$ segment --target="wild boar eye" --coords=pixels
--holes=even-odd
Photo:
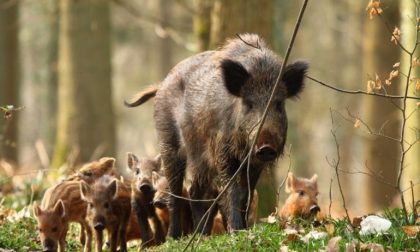
[[[248,111],[252,110],[253,106],[253,102],[250,100],[244,99],[243,103],[244,103],[246,110],[246,112],[250,112]]]
[[[299,196],[301,196],[301,197],[305,195],[304,191],[299,191]]]

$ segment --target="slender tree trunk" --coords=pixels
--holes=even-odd
[[[0,106],[10,105],[19,106],[19,69],[18,46],[18,2],[16,1],[0,0]],[[13,113],[13,116],[7,119],[1,115],[0,124],[0,159],[3,158],[13,162],[17,163],[18,159],[17,139],[18,135],[17,125],[18,119],[17,117],[18,113]]]
[[[400,3],[401,29],[401,43],[410,51],[414,48],[416,41],[416,26],[413,22],[416,18],[416,9],[414,0],[402,0]],[[420,171],[420,143],[417,143],[407,154],[404,164],[405,169],[403,173],[401,188],[405,189],[410,187],[410,180],[415,184],[420,183],[420,179],[419,175]],[[420,115],[416,103],[419,101],[407,101],[407,114],[414,112],[408,120],[405,129],[407,135],[406,139],[409,143],[413,143],[420,135]],[[420,75],[420,67],[418,66],[411,69],[413,81],[410,82],[408,95],[414,94],[420,97],[420,90],[416,90],[416,82],[419,81]],[[410,60],[408,54],[401,50],[401,60],[400,71],[406,75],[408,74]],[[407,82],[406,78],[401,76],[400,79],[401,93],[404,93]],[[415,200],[420,198],[420,185],[414,187]],[[406,202],[411,203],[411,190],[406,191]],[[414,56],[418,59],[420,58],[420,50],[418,47]],[[420,0],[416,2],[420,5]],[[409,148],[407,144],[405,148]]]
[[[194,16],[194,32],[197,39],[198,51],[207,51],[210,47],[210,42],[211,20],[211,12],[213,5],[213,1],[209,0],[194,0],[194,4],[196,12]]]
[[[160,78],[162,79],[166,76],[173,65],[172,61],[172,43],[171,39],[167,36],[159,38],[159,69],[158,67]],[[159,0],[159,6],[160,18],[161,22],[160,25],[165,29],[169,25],[171,18],[171,0]]]
[[[243,1],[221,0],[215,0],[211,20],[211,31],[210,48],[215,48],[221,45],[227,38],[231,38],[240,33],[257,33],[263,37],[266,42],[272,42],[273,18],[273,0],[249,0]]]
[[[52,166],[57,167],[63,164],[70,153],[77,153],[77,161],[85,162],[103,155],[115,155],[115,136],[114,115],[112,103],[111,80],[110,7],[110,2],[105,0],[86,0],[82,1],[60,0],[59,4],[60,14],[59,49],[58,76],[58,98],[58,119],[55,152]]]
[[[399,90],[397,83],[394,83],[390,86],[385,85],[384,81],[388,76],[393,64],[399,61],[399,48],[390,41],[391,35],[384,24],[382,18],[376,17],[372,20],[367,20],[365,24],[365,29],[363,37],[364,59],[364,72],[363,76],[370,76],[370,78],[375,80],[376,72],[380,78],[388,93],[396,94]],[[399,143],[379,136],[370,136],[366,139],[365,146],[365,152],[366,168],[380,180],[384,180],[390,183],[396,182],[397,169],[400,156]],[[383,127],[383,133],[392,137],[399,138],[399,132],[401,120],[400,113],[397,108],[390,100],[373,97],[365,97],[363,113],[362,117],[367,118],[366,122],[373,130],[378,131]],[[367,190],[364,196],[365,206],[367,211],[377,210],[389,205],[396,193],[395,189],[377,181],[378,180],[367,176],[365,182]],[[398,26],[399,20],[398,1],[389,1],[382,3],[388,7],[383,14],[385,19],[392,25]]]

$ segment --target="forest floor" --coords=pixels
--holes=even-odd
[[[247,230],[217,236],[203,237],[187,250],[200,251],[420,251],[419,219],[417,219],[411,214],[407,223],[401,209],[385,210],[382,217],[391,221],[392,225],[386,232],[378,234],[360,235],[360,224],[353,222],[354,230],[345,219],[338,220],[328,219],[321,221],[296,220],[291,223],[281,223],[277,218],[269,217],[263,222]],[[40,251],[40,244],[37,232],[37,223],[31,212],[23,210],[17,213],[12,210],[0,207],[0,251]],[[178,241],[169,240],[163,246],[151,248],[146,251],[183,251],[190,237],[188,236]],[[82,251],[78,240],[79,226],[73,223],[67,238],[67,251]],[[138,251],[138,242],[129,242],[129,251]],[[356,217],[355,222],[359,222]]]

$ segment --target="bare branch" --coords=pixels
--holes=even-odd
[[[364,95],[375,96],[384,98],[395,99],[402,99],[406,98],[409,99],[420,100],[420,97],[412,96],[399,96],[383,94],[379,93],[374,93],[376,92],[370,93],[365,91],[359,90],[349,90],[338,88],[334,86],[328,84],[308,75],[305,75],[305,77],[321,85],[331,89],[342,93],[353,94],[360,94]]]

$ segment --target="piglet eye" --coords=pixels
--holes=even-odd
[[[83,175],[87,177],[91,177],[93,175],[91,171],[86,171],[82,173],[84,174]]]
[[[42,228],[38,228],[38,231],[41,232],[43,231]]]
[[[53,233],[54,231],[54,233],[58,231],[58,227],[54,227],[52,230]]]
[[[138,167],[135,171],[135,173],[137,176],[140,172],[140,169]]]
[[[304,191],[299,191],[299,196],[304,196],[305,192],[304,194]]]
[[[88,207],[93,208],[94,207],[93,203],[89,202],[88,203]]]
[[[109,207],[109,203],[105,203],[104,206],[104,208],[108,209]]]

